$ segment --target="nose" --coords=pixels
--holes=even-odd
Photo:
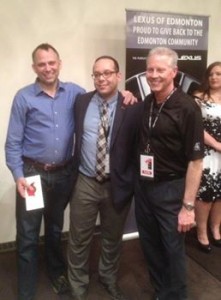
[[[146,73],[146,77],[150,77],[153,78],[158,77],[158,73],[156,69],[155,71],[154,69],[150,71],[147,71]]]
[[[99,81],[104,80],[105,80],[104,74],[102,73],[100,74],[99,74],[97,78]]]
[[[45,70],[48,71],[52,70],[51,69],[51,66],[48,64],[45,65]]]
[[[157,70],[153,70],[151,74],[151,77],[155,77],[154,78],[158,76],[158,74]]]

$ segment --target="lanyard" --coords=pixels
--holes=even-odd
[[[162,103],[157,113],[157,114],[153,120],[154,108],[154,99],[152,99],[150,107],[150,110],[148,124],[149,132],[147,140],[146,152],[149,153],[150,151],[150,143],[152,131],[152,129],[154,129],[161,113],[164,106],[167,101],[172,95],[176,89],[175,87]]]
[[[159,118],[159,116],[165,104],[167,99],[166,99],[161,105],[156,116],[154,120],[152,120],[153,118],[153,112],[154,100],[152,100],[150,109],[149,120],[149,130],[152,131],[152,130],[155,126],[157,121]]]

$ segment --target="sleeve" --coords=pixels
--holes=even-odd
[[[188,161],[196,160],[199,159],[203,158],[204,154],[204,133],[202,115],[201,110],[197,104],[193,102],[193,106],[191,104],[185,113],[184,122],[184,127],[185,145],[186,153]]]
[[[23,170],[23,162],[22,158],[23,152],[23,144],[24,132],[26,121],[27,108],[25,104],[25,101],[21,94],[18,93],[14,98],[11,110],[8,128],[5,145],[5,149],[6,163],[8,167],[12,173],[15,181],[20,177],[24,177]]]

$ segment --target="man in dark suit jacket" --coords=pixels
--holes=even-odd
[[[76,135],[74,156],[75,170],[77,174],[77,179],[70,207],[70,230],[68,252],[68,273],[73,299],[86,299],[89,281],[89,268],[88,264],[90,248],[98,212],[100,213],[100,224],[102,244],[101,254],[99,262],[99,281],[113,299],[118,300],[126,299],[117,284],[117,275],[123,229],[134,191],[134,164],[136,148],[136,135],[142,103],[131,106],[123,106],[123,96],[118,91],[118,84],[121,78],[118,62],[110,56],[102,56],[95,60],[92,76],[96,90],[86,94],[76,100],[75,109]],[[106,144],[105,165],[105,175],[101,180],[97,176],[97,147],[100,123],[103,126]],[[108,103],[108,121],[104,119],[101,108],[103,103]]]

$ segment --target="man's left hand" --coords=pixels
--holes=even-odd
[[[178,231],[181,232],[186,232],[190,230],[191,228],[195,226],[195,214],[194,210],[190,211],[188,211],[186,210],[188,209],[184,208],[183,206],[178,215]]]
[[[130,105],[132,105],[138,102],[137,98],[129,91],[125,90],[121,92],[124,98],[123,103],[125,106]]]

